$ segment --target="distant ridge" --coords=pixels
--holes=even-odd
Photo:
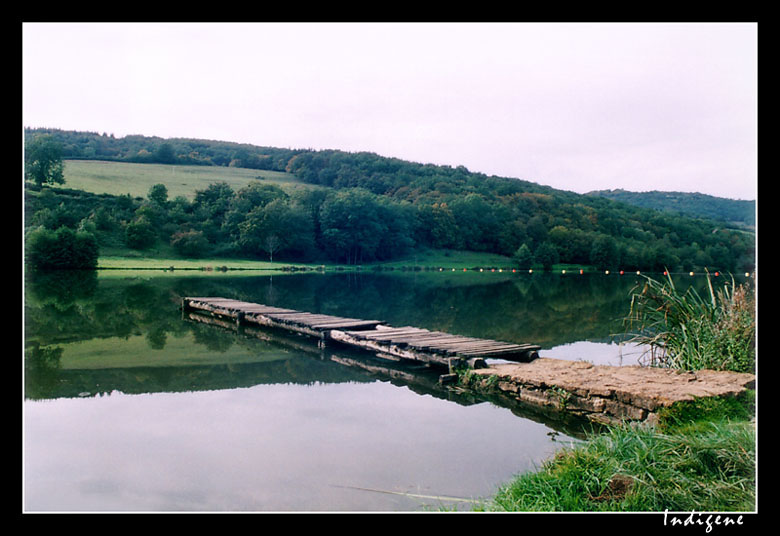
[[[674,212],[693,217],[704,218],[755,228],[756,220],[756,202],[752,200],[738,200],[719,197],[698,193],[658,191],[638,192],[632,192],[621,189],[591,191],[584,195],[606,198],[627,203],[639,207]]]

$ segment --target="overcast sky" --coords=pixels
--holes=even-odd
[[[23,126],[112,133],[118,137],[130,134],[213,139],[279,147],[369,151],[416,162],[465,166],[471,171],[518,178],[581,193],[597,189],[696,191],[718,196],[745,199],[757,198],[757,24],[551,24],[477,23],[455,24],[287,24],[97,24],[23,24]]]

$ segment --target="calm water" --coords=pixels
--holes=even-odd
[[[639,353],[618,343],[635,277],[434,273],[295,274],[280,276],[213,274],[128,277],[115,273],[40,277],[26,282],[25,297],[24,504],[25,511],[411,511],[446,509],[470,510],[470,500],[488,497],[516,474],[535,469],[556,450],[582,437],[580,424],[556,414],[548,414],[439,386],[437,372],[383,361],[363,353],[339,348],[320,349],[307,338],[248,329],[229,329],[183,319],[179,308],[181,296],[221,296],[320,313],[379,320],[472,336],[541,344],[541,356],[585,360],[600,364],[635,364]]]

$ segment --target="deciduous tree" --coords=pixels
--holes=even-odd
[[[26,180],[30,180],[39,186],[46,184],[65,184],[64,165],[62,159],[62,147],[51,135],[41,135],[32,139],[25,148],[25,166],[24,175]]]

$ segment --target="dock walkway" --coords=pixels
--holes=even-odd
[[[682,372],[651,367],[627,366],[598,366],[583,362],[538,357],[539,345],[519,344],[461,336],[409,326],[393,327],[380,320],[366,320],[311,313],[218,297],[184,297],[182,301],[182,313],[222,324],[226,321],[240,325],[274,328],[315,338],[322,347],[331,341],[371,352],[382,358],[398,361],[410,360],[417,363],[447,368],[449,373],[441,375],[439,381],[455,375],[452,368],[465,364],[474,369],[469,381],[472,387],[498,392],[520,403],[579,415],[593,422],[609,424],[624,421],[655,421],[660,408],[702,397],[736,396],[748,389],[754,389],[756,377],[752,374],[715,371]],[[486,364],[484,358],[498,358],[510,362]]]
[[[457,335],[408,326],[393,327],[380,320],[366,320],[305,312],[219,297],[185,297],[182,301],[182,308],[233,320],[239,324],[245,323],[286,330],[316,337],[322,345],[329,340],[371,351],[383,357],[399,360],[404,359],[449,367],[464,362],[476,363],[486,358],[499,358],[509,361],[530,361],[537,357],[540,346],[531,344],[519,344]]]

